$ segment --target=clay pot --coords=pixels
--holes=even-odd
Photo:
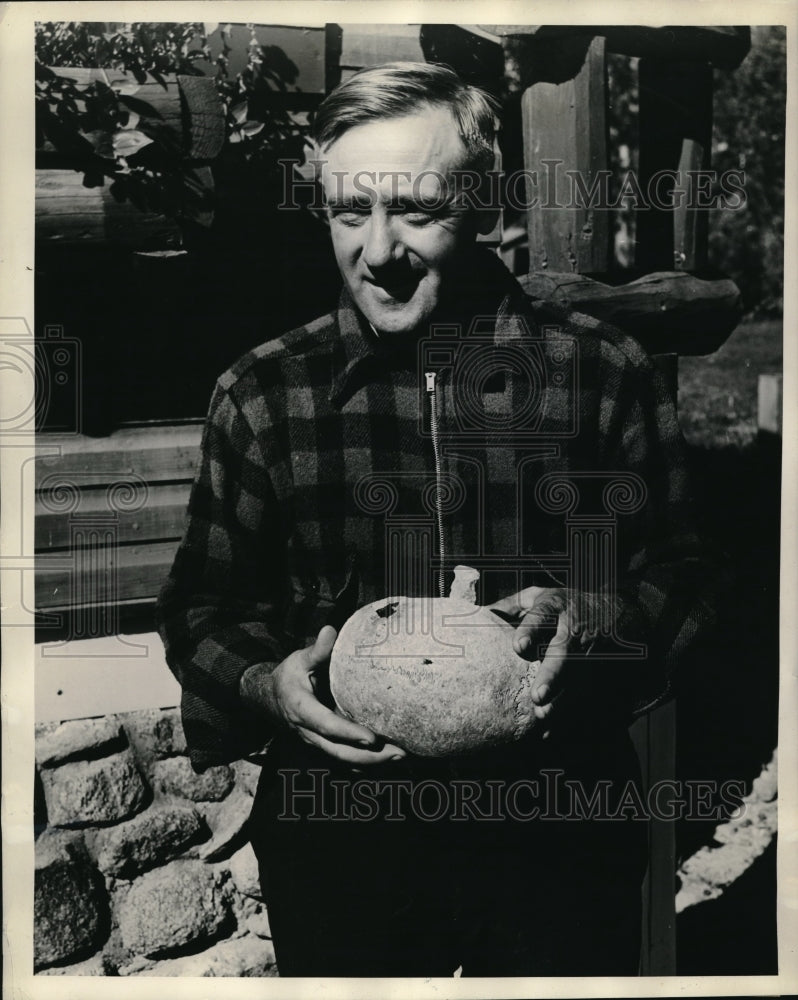
[[[333,648],[330,665],[330,688],[341,713],[415,755],[431,757],[447,756],[518,739],[531,728],[535,720],[529,691],[538,666],[519,657],[512,648],[513,627],[488,609],[457,598],[394,598],[373,603],[357,611],[344,625]]]

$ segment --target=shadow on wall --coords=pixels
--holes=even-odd
[[[245,203],[244,192],[218,213],[211,230],[184,232],[185,253],[140,254],[107,244],[79,246],[38,245],[36,254],[35,327],[39,338],[48,326],[59,326],[71,346],[77,342],[81,368],[77,401],[65,387],[52,393],[49,408],[44,406],[39,429],[73,429],[75,408],[81,410],[80,430],[94,437],[109,434],[122,422],[205,417],[216,378],[246,351],[336,307],[341,284],[326,226],[307,211],[278,211],[274,191]]]
[[[728,552],[735,580],[716,632],[693,662],[678,691],[677,779],[742,783],[746,793],[777,745],[779,673],[779,565],[781,440],[762,436],[747,448],[692,448],[691,455],[703,534]],[[777,973],[776,939],[776,880],[775,841],[719,899],[688,908],[677,919],[679,975],[746,975]],[[680,862],[705,845],[712,846],[716,820],[682,819],[677,824],[677,857]]]

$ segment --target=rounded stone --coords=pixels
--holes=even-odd
[[[128,749],[123,752],[99,759],[66,763],[58,767],[42,769],[41,774],[49,822],[56,826],[70,826],[113,822],[129,818],[141,809],[147,796],[147,789],[137,768],[132,752]]]
[[[246,926],[248,931],[255,934],[259,937],[271,939],[272,933],[267,910],[263,908],[251,914],[246,921]]]
[[[249,842],[230,858],[229,866],[236,888],[241,894],[258,899],[262,899],[258,864],[252,847]]]
[[[65,966],[52,967],[41,970],[40,975],[88,976],[100,976],[113,975],[116,970],[106,959],[103,953],[99,953],[82,962]]]
[[[124,727],[132,744],[140,758],[145,762],[187,752],[187,747],[180,716],[180,710],[175,708],[157,710],[151,709],[125,713],[117,717]]]
[[[42,767],[53,766],[70,760],[107,755],[124,747],[127,741],[119,723],[110,718],[103,718],[66,721],[53,730],[44,732],[35,739],[35,754],[37,763]]]
[[[248,935],[237,939],[221,942],[201,953],[160,962],[138,974],[142,976],[187,977],[222,977],[253,978],[276,975],[275,956],[271,942],[252,935]]]
[[[210,767],[200,775],[194,772],[187,757],[173,757],[155,762],[152,767],[152,782],[155,789],[167,795],[176,795],[196,801],[221,801],[230,792],[234,782],[234,774],[230,767],[225,765]]]
[[[165,956],[186,946],[212,940],[222,934],[230,918],[230,902],[219,875],[200,861],[176,861],[143,875],[133,884],[118,911],[118,921],[123,943],[131,954],[150,957]]]
[[[35,869],[34,902],[34,964],[36,968],[79,961],[98,950],[107,934],[108,920],[108,899],[99,874],[88,864],[57,857]]]
[[[211,838],[200,845],[198,852],[199,857],[208,861],[218,861],[230,856],[243,845],[247,838],[248,823],[252,807],[253,799],[240,788],[236,788],[228,798],[219,803],[210,802],[201,806],[204,817],[211,831]]]
[[[236,785],[254,796],[256,793],[262,770],[261,766],[246,760],[239,760],[232,763],[235,776]]]
[[[193,807],[169,807],[152,808],[129,821],[100,831],[94,837],[93,850],[98,866],[103,872],[118,878],[130,878],[157,865],[172,860],[198,839],[206,825]]]

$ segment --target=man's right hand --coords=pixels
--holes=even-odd
[[[292,729],[305,741],[341,761],[356,767],[375,765],[406,757],[405,751],[396,746],[382,742],[367,728],[343,718],[320,702],[315,693],[317,671],[328,668],[330,656],[337,634],[332,626],[324,626],[312,646],[293,652],[274,669],[260,663],[249,667],[241,677],[241,697],[249,707],[268,716],[275,723]]]

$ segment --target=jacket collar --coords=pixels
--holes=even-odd
[[[385,371],[417,366],[418,341],[397,343],[379,338],[354,303],[345,286],[340,296],[337,317],[339,338],[333,359],[333,368],[329,398],[331,403],[340,408],[358,389]],[[465,333],[476,317],[488,318],[491,324],[491,335],[496,345],[519,339],[526,328],[518,315],[527,300],[523,290],[494,253],[478,247],[460,279],[463,294],[457,308],[457,313],[447,325],[458,325]]]

